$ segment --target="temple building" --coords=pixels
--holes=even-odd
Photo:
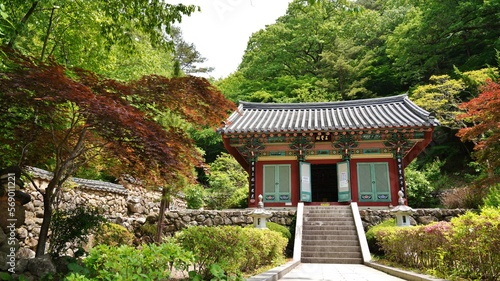
[[[257,207],[259,194],[262,194],[266,207],[278,207],[295,206],[300,202],[313,205],[333,205],[357,202],[359,206],[376,206],[385,207],[398,205],[398,191],[406,193],[404,175],[404,169],[431,141],[434,127],[440,125],[433,115],[414,104],[406,95],[349,101],[309,103],[264,103],[240,102],[238,109],[226,121],[224,127],[220,129],[225,147],[249,173],[249,207]]]

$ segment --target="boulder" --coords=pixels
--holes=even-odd
[[[38,277],[42,277],[46,275],[51,273],[54,274],[56,273],[56,267],[51,258],[50,255],[42,255],[44,256],[37,257],[30,259],[27,266],[28,270],[29,271],[33,274]]]

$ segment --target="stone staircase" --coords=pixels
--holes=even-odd
[[[353,214],[350,206],[305,206],[304,209],[302,235],[301,262],[306,263],[354,264],[363,264],[363,259],[360,245],[356,230]]]

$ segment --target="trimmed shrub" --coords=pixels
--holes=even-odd
[[[291,239],[292,235],[289,229],[284,226],[281,225],[273,222],[266,222],[266,227],[270,230],[280,233],[281,233],[281,235],[289,241]]]
[[[494,208],[484,208],[480,214],[469,212],[462,216],[452,219],[453,231],[449,238],[448,246],[442,254],[443,256],[443,274],[457,276],[471,280],[500,280],[500,209]]]
[[[396,227],[396,222],[394,218],[390,219],[388,219],[378,224],[373,226],[368,229],[365,235],[366,235],[367,242],[371,253],[375,255],[383,255],[384,253],[377,243],[376,234],[378,232],[383,230],[385,234],[386,233],[389,232]]]
[[[207,279],[211,278],[210,266],[217,263],[221,268],[231,276],[238,276],[240,271],[250,271],[255,269],[260,266],[272,264],[277,261],[284,259],[284,252],[287,242],[281,233],[269,230],[256,229],[249,227],[243,228],[236,226],[207,227],[203,226],[192,226],[184,229],[175,236],[184,249],[191,251],[195,257],[195,269],[197,273]]]
[[[244,272],[250,272],[262,266],[274,264],[284,260],[284,253],[288,240],[279,232],[268,229],[245,228],[243,231],[243,236],[241,240],[245,249],[245,258],[240,265],[240,270]]]
[[[423,226],[383,228],[373,231],[376,242],[384,252],[385,258],[405,266],[427,270],[440,277],[449,278],[464,278],[468,280],[499,280],[500,276],[500,208],[484,208],[480,214],[469,212],[462,216],[455,218],[450,222],[438,222]]]
[[[375,238],[378,244],[383,251],[385,258],[394,262],[410,267],[423,269],[428,268],[433,268],[439,265],[440,252],[439,249],[447,243],[446,235],[451,230],[451,224],[447,222],[437,222],[432,224],[412,227],[392,227],[389,232],[387,227],[375,232]]]
[[[96,233],[95,240],[95,244],[103,244],[111,246],[126,245],[132,245],[134,240],[134,235],[124,227],[120,225],[112,223],[107,223],[102,225],[101,229]]]
[[[218,227],[192,226],[183,229],[181,232],[177,233],[176,238],[183,248],[193,253],[195,257],[195,270],[201,275],[205,277],[210,277],[209,267],[213,264],[217,264],[225,271],[231,273],[235,273],[239,271],[239,266],[245,258],[245,249],[243,245],[240,241],[243,229],[241,227],[225,226]]]

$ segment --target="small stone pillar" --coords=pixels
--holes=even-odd
[[[264,209],[264,205],[262,201],[264,196],[260,195],[259,194],[259,199],[258,208],[257,208],[250,212],[249,216],[253,217],[254,223],[255,228],[262,229],[267,229],[266,225],[267,219],[268,218],[272,216],[272,214]]]
[[[416,211],[411,208],[411,207],[405,205],[403,196],[404,196],[403,192],[399,190],[398,195],[399,197],[398,202],[398,206],[395,207],[391,209],[391,213],[395,213],[396,219],[396,226],[402,227],[405,226],[411,226],[410,219],[410,214]]]

